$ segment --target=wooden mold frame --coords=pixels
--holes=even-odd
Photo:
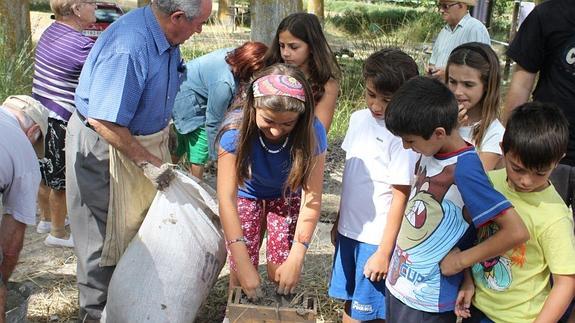
[[[289,307],[257,305],[253,304],[241,304],[241,299],[244,294],[240,287],[236,287],[231,292],[228,298],[226,313],[230,323],[287,323],[298,323],[302,322],[309,323],[316,323],[317,307],[317,299],[305,293],[297,294],[291,301]]]

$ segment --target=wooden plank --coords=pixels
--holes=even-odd
[[[228,305],[226,310],[227,316],[230,322],[241,323],[263,322],[268,323],[309,323],[316,322],[317,308],[317,302],[314,297],[310,297],[304,294],[300,295],[297,299],[292,300],[293,307],[267,306],[251,304],[240,304],[242,293],[241,288],[234,288],[231,292],[228,298]]]

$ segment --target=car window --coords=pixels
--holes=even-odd
[[[121,13],[112,8],[100,8],[96,9],[95,14],[97,22],[104,22],[111,23],[118,19],[121,15]]]

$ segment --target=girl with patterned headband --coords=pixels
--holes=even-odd
[[[220,214],[226,239],[231,270],[230,287],[241,286],[248,297],[254,297],[261,282],[257,271],[259,251],[263,236],[267,230],[267,259],[268,279],[277,283],[279,293],[293,293],[295,287],[299,281],[305,255],[320,215],[324,163],[327,144],[326,133],[321,123],[314,117],[312,91],[301,71],[283,64],[276,64],[261,71],[247,89],[247,96],[241,117],[228,121],[220,133],[217,184]]]

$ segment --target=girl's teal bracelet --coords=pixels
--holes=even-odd
[[[301,244],[306,248],[304,249],[308,249],[310,244],[309,242],[295,241]]]
[[[226,241],[226,246],[228,246],[235,243],[240,242],[246,243],[246,240],[244,236],[242,236],[238,237],[238,238]]]

